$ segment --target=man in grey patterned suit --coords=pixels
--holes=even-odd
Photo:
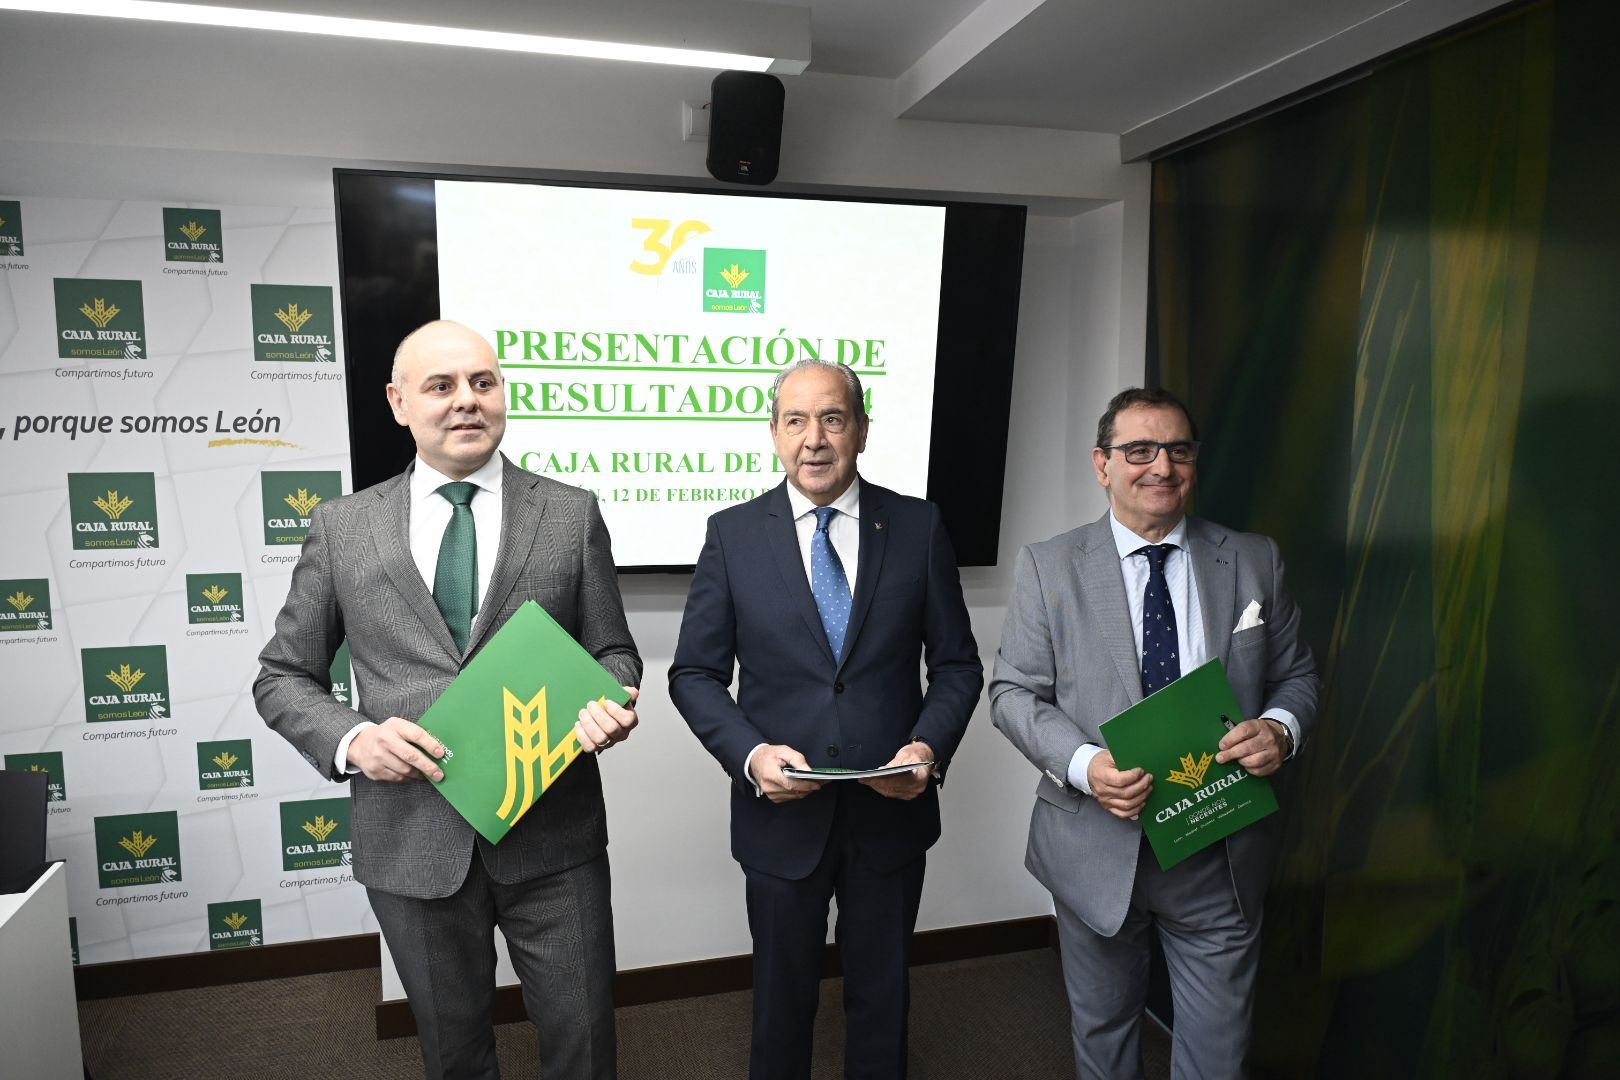
[[[1183,404],[1165,391],[1132,388],[1117,394],[1099,421],[1093,466],[1111,506],[1102,519],[1020,551],[990,695],[992,720],[1041,771],[1025,865],[1053,894],[1078,1072],[1081,1077],[1140,1078],[1139,1028],[1147,989],[1149,934],[1157,933],[1168,962],[1173,1002],[1172,1074],[1175,1078],[1240,1076],[1248,1045],[1263,900],[1283,816],[1274,814],[1162,872],[1136,819],[1155,783],[1140,767],[1121,771],[1104,745],[1100,724],[1210,658],[1220,658],[1246,718],[1220,739],[1216,761],[1236,761],[1255,777],[1273,774],[1304,745],[1314,721],[1320,685],[1274,541],[1186,516],[1199,456],[1196,428]]]
[[[416,1017],[426,1071],[432,1077],[497,1077],[491,1010],[495,991],[492,925],[500,925],[520,980],[547,1078],[612,1078],[616,1068],[612,984],[615,972],[604,808],[597,760],[589,752],[575,763],[497,846],[480,838],[428,781],[442,779],[443,746],[415,722],[518,606],[532,598],[627,687],[638,683],[643,668],[628,630],[606,529],[593,495],[522,471],[497,453],[506,421],[503,378],[488,342],[460,324],[434,321],[401,342],[387,394],[396,422],[411,429],[418,455],[402,475],[317,508],[274,636],[262,653],[255,694],[261,716],[325,777],[352,782],[354,868],[392,951]],[[600,752],[625,739],[638,720],[632,707],[594,704],[580,713],[577,730],[584,750]],[[364,719],[329,698],[328,665],[346,636]]]

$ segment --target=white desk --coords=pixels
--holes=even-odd
[[[44,1080],[82,1080],[84,1075],[69,933],[65,864],[55,862],[26,893],[0,894],[0,1009],[0,1047],[4,1047],[4,1060],[0,1062],[0,1074]]]

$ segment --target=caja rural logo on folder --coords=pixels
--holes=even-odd
[[[141,285],[139,280],[55,278],[54,285],[59,358],[85,360],[108,359],[141,360],[148,356]]]
[[[198,786],[200,790],[252,787],[254,783],[252,742],[248,739],[208,741],[197,743]]]
[[[51,629],[51,610],[48,579],[0,579],[0,596],[5,599],[0,605],[0,632],[38,631]]]
[[[20,202],[13,200],[0,200],[0,255],[19,257],[25,255]]]
[[[351,805],[348,796],[338,798],[284,802],[280,804],[280,820],[284,871],[294,871],[348,865],[352,862],[351,845]]]
[[[322,502],[341,496],[341,473],[336,471],[288,471],[261,473],[261,485],[265,544],[273,546],[302,544],[307,536],[314,510]]]
[[[328,286],[276,285],[251,285],[251,300],[256,362],[306,362],[331,363],[336,361],[332,289]]]
[[[196,262],[219,263],[223,261],[221,215],[218,209],[195,209],[166,207],[162,209],[164,240],[165,262]]]
[[[353,707],[353,680],[349,646],[346,638],[339,648],[329,668],[330,692],[333,699],[340,704]]]
[[[264,943],[262,905],[260,899],[249,899],[210,903],[207,908],[207,915],[210,950],[222,950],[257,946]]]
[[[132,646],[81,649],[81,664],[87,723],[167,718],[171,707],[165,645]]]
[[[763,313],[765,309],[766,265],[766,251],[759,249],[709,248],[704,251],[703,312]]]
[[[1206,752],[1197,760],[1190,754],[1182,755],[1180,759],[1181,769],[1171,769],[1166,776],[1168,781],[1196,789],[1201,785],[1209,766],[1214,760],[1213,755]]]
[[[213,574],[188,574],[186,578],[188,620],[190,624],[240,623],[243,619],[242,581],[240,573],[217,573]]]
[[[47,802],[66,801],[66,789],[62,752],[48,752],[11,754],[4,755],[4,768],[8,771],[20,771],[41,772],[47,774]]]
[[[102,889],[176,882],[182,880],[182,872],[177,813],[170,811],[97,817],[94,822],[99,884]]]
[[[1203,803],[1218,793],[1239,783],[1250,775],[1244,768],[1237,767],[1205,784],[1206,776],[1215,755],[1205,752],[1196,758],[1191,753],[1180,755],[1180,768],[1167,770],[1165,778],[1171,782],[1194,790],[1154,813],[1154,820],[1162,824]]]
[[[108,550],[158,547],[160,542],[156,506],[154,473],[72,473],[68,475],[70,515],[74,550]]]
[[[495,813],[509,825],[516,823],[540,795],[582,751],[572,718],[563,716],[554,727],[548,721],[545,687],[526,702],[507,688],[503,687],[506,789],[503,801]]]

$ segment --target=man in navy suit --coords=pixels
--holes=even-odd
[[[909,955],[924,875],[925,853],[941,833],[936,781],[955,752],[984,683],[951,545],[934,505],[860,481],[856,469],[869,429],[859,378],[846,366],[806,360],[782,372],[774,384],[771,432],[787,481],[767,494],[711,516],[689,595],[670,676],[671,698],[697,736],[732,778],[732,853],[743,867],[753,951],[754,1004],[750,1075],[754,1080],[808,1078],[829,900],[838,898],[837,929],[845,977],[846,1078],[893,1078],[905,1075]],[[915,763],[918,767],[879,779],[822,783],[788,778],[784,767],[867,768]],[[927,693],[918,682],[919,657],[927,664]],[[741,672],[735,700],[729,691],[735,667]]]

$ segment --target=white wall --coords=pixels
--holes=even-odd
[[[0,195],[51,193],[76,197],[255,201],[329,207],[333,165],[427,163],[703,181],[704,143],[679,141],[679,102],[706,98],[710,73],[285,36],[240,37],[223,31],[4,13],[0,20],[7,61],[0,71]],[[892,82],[809,74],[789,81],[780,188],[842,187],[991,198],[1030,204],[999,567],[966,570],[964,584],[988,675],[996,647],[1016,547],[1094,518],[1104,505],[1089,470],[1090,433],[1104,401],[1118,387],[1141,379],[1146,316],[1147,167],[1119,165],[1116,138],[1081,133],[895,120]],[[628,576],[622,581],[633,630],[647,664],[641,728],[629,747],[605,758],[620,967],[629,968],[747,952],[741,875],[728,853],[727,782],[670,707],[665,681],[685,594],[684,576]],[[932,853],[920,923],[925,929],[1049,913],[1049,897],[1022,869],[1024,836],[1037,773],[995,732],[981,704],[944,790],[945,836]]]

